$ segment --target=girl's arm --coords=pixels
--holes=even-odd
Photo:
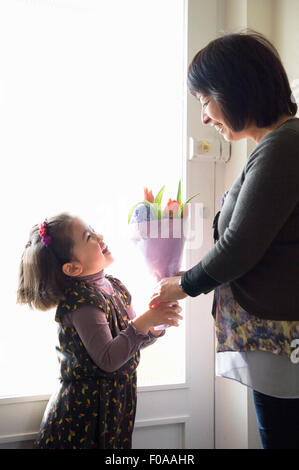
[[[144,341],[140,348],[142,349],[152,344],[156,341],[158,337],[164,336],[165,332],[165,330],[160,330],[156,331],[154,328],[150,328],[148,332],[148,339]],[[130,320],[134,320],[136,318],[136,314],[131,304],[127,309],[128,317],[129,315]]]
[[[121,331],[117,337],[113,338],[104,312],[97,308],[90,306],[82,306],[81,308],[69,314],[67,317],[78,333],[88,353],[96,365],[107,372],[112,372],[118,369],[130,359],[142,345],[150,339],[147,333],[152,325],[164,324],[166,321],[167,310],[165,313],[161,307],[154,321],[150,321],[150,317],[153,317],[154,312],[144,314],[136,320],[128,325],[126,329]],[[141,322],[144,328],[139,328],[140,324],[137,320],[145,315],[145,321]],[[177,313],[173,311],[173,314],[168,313],[168,316],[178,317]],[[174,320],[168,321],[168,323],[173,324]],[[178,307],[175,311],[181,311]],[[145,323],[149,327],[144,327]]]

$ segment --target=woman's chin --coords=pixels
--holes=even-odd
[[[234,140],[234,137],[231,131],[227,129],[223,128],[220,133],[223,138],[228,142],[232,142],[230,141]]]

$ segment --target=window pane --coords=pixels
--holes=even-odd
[[[83,218],[103,233],[116,260],[107,272],[121,279],[131,291],[136,314],[144,312],[154,285],[136,249],[128,240],[127,217],[129,208],[143,196],[143,186],[149,186],[155,194],[165,183],[166,187],[164,199],[176,197],[177,185],[182,173],[183,59],[183,0],[129,0],[125,1],[71,0],[2,0],[0,4],[0,149],[2,161],[1,183],[2,229],[0,234],[2,250],[1,286],[2,290],[0,361],[1,375],[0,395],[35,393],[51,393],[58,374],[58,364],[55,353],[56,327],[54,312],[35,312],[15,303],[19,262],[31,226],[59,212],[68,211]],[[163,339],[143,352],[139,373],[139,385],[182,382],[185,377],[184,332],[183,328],[171,328]],[[181,345],[178,355],[176,345],[179,341]]]

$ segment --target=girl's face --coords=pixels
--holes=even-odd
[[[70,276],[83,276],[97,273],[109,266],[114,260],[102,236],[94,232],[92,228],[79,218],[74,218],[72,225],[72,237],[74,244],[72,252],[73,256],[73,260],[63,266],[64,273]]]

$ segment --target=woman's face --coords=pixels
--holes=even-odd
[[[201,118],[203,124],[212,126],[228,141],[234,141],[239,140],[248,136],[244,130],[240,132],[235,132],[226,124],[221,112],[219,108],[217,103],[211,95],[207,96],[198,94],[197,96],[202,105]]]

